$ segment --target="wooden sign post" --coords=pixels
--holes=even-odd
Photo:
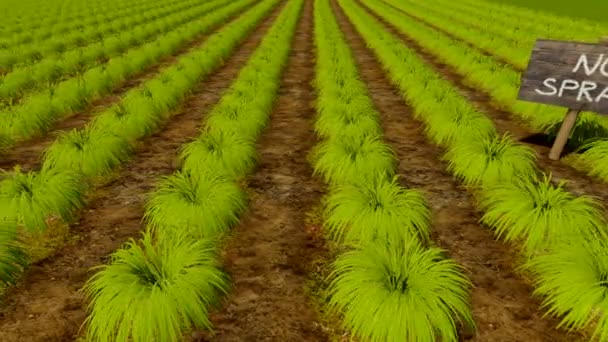
[[[595,44],[546,40],[537,40],[526,71],[522,77],[518,99],[527,101],[569,107],[549,154],[549,159],[558,160],[576,122],[579,113],[584,110],[608,115],[608,37],[602,39],[599,44]]]

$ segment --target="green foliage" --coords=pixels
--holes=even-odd
[[[224,131],[231,131],[245,138],[253,139],[259,136],[267,124],[268,116],[268,111],[262,108],[257,108],[245,102],[245,99],[239,99],[232,95],[230,98],[224,98],[220,106],[216,107],[208,117],[205,127],[207,130]],[[266,95],[260,94],[261,97]]]
[[[449,147],[444,157],[449,161],[448,170],[460,179],[467,185],[480,185],[487,186],[492,184],[509,182],[516,177],[532,177],[536,175],[535,153],[532,149],[524,145],[516,143],[509,135],[481,138],[477,137],[473,139],[462,139]]]
[[[535,294],[544,296],[543,307],[548,309],[547,313],[563,318],[559,326],[565,326],[571,330],[595,325],[592,340],[608,341],[608,244],[606,239],[597,239],[584,242],[579,239],[575,242],[557,246],[551,253],[538,256],[528,261],[525,267],[533,272],[535,276]]]
[[[563,188],[563,182],[555,186],[550,182],[550,177],[545,176],[540,181],[535,178],[518,178],[510,182],[496,185],[485,190],[480,204],[485,213],[482,218],[482,222],[495,229],[498,236],[508,241],[523,239],[525,248],[528,253],[534,253],[543,248],[549,248],[559,242],[565,240],[584,237],[592,239],[607,235],[599,229],[605,226],[601,205],[591,198],[584,196],[576,197]]]
[[[334,188],[326,200],[325,207],[325,225],[330,238],[341,242],[345,241],[359,243],[367,243],[374,240],[391,241],[418,239],[426,243],[430,236],[430,228],[431,213],[422,194],[416,190],[405,189],[399,185],[396,178],[389,182],[382,178],[368,179],[366,183],[361,185],[353,185],[347,184]]]
[[[325,96],[326,101],[320,102],[317,106],[318,117],[315,123],[315,131],[321,138],[328,138],[340,134],[365,136],[363,135],[380,136],[382,132],[378,116],[371,104],[366,96],[354,90],[344,89],[343,92],[348,94],[353,97],[343,98],[347,96],[339,94]]]
[[[83,129],[62,132],[58,138],[44,153],[44,158],[43,169],[53,169],[74,171],[79,172],[88,177],[104,176],[108,174],[129,157],[131,151],[131,147],[126,139],[110,131],[98,130],[91,126],[87,126]]]
[[[48,219],[52,216],[57,216],[67,222],[72,219],[73,212],[84,205],[84,189],[80,177],[72,172],[52,170],[43,170],[38,173],[30,172],[23,173],[18,167],[12,172],[5,172],[2,176],[6,178],[0,182],[0,221],[9,222],[15,222],[19,225],[33,231],[42,231],[46,229]]]
[[[180,157],[183,161],[182,169],[192,174],[200,174],[206,169],[212,170],[216,173],[232,179],[240,179],[253,170],[256,164],[256,145],[254,140],[245,138],[234,131],[228,131],[216,130],[205,132],[196,140],[186,145],[182,150]]]
[[[357,339],[365,341],[408,341],[431,342],[438,340],[445,341],[458,341],[457,332],[458,322],[452,317],[458,317],[462,323],[475,326],[470,313],[468,289],[471,285],[454,261],[443,258],[443,250],[433,247],[425,249],[415,238],[407,242],[397,240],[370,243],[359,249],[347,252],[339,257],[334,263],[333,281],[330,286],[330,305],[332,309],[342,311],[344,315],[344,324]]]
[[[492,121],[486,117],[486,115],[477,111],[469,104],[464,101],[451,91],[446,89],[440,93],[438,97],[427,96],[413,100],[419,103],[417,105],[418,116],[427,122],[426,133],[436,144],[448,146],[461,140],[487,139],[496,135],[496,129]],[[442,84],[437,84],[437,89],[449,88]],[[449,107],[449,111],[444,109]]]
[[[608,139],[603,140],[595,141],[585,146],[588,149],[581,155],[582,159],[589,163],[589,166],[592,174],[598,177],[604,181],[608,182]]]
[[[313,152],[314,166],[314,170],[315,174],[321,174],[329,184],[334,185],[348,183],[363,184],[378,176],[384,176],[388,180],[394,176],[394,167],[396,164],[396,159],[392,150],[382,141],[381,137],[368,135],[363,137],[359,135],[348,134],[343,134],[326,140],[318,145]]]
[[[4,285],[14,285],[17,279],[29,263],[30,259],[25,250],[23,242],[19,238],[16,233],[16,227],[14,223],[0,222],[0,283]]]
[[[126,95],[120,103],[112,107],[101,115],[97,116],[91,125],[97,131],[113,132],[117,136],[130,140],[137,140],[152,133],[157,128],[160,123],[161,118],[158,111],[154,106],[150,98],[141,93],[131,93]]]
[[[193,328],[210,328],[207,309],[219,292],[227,292],[227,277],[220,271],[215,250],[207,239],[191,239],[180,234],[153,244],[151,234],[146,233],[140,245],[132,240],[112,255],[110,265],[100,266],[101,270],[86,283],[83,291],[91,301],[89,307],[90,315],[86,321],[88,340],[98,342],[123,341],[141,342],[160,341],[178,341],[183,331]]]
[[[185,231],[195,238],[215,237],[219,234],[225,233],[227,229],[237,223],[240,215],[246,208],[246,195],[237,183],[227,178],[216,175],[211,171],[194,174],[183,172],[177,172],[163,179],[158,185],[156,190],[152,192],[146,206],[144,217],[151,227],[161,235],[172,234],[178,231]]]

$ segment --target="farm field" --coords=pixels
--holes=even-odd
[[[608,341],[608,119],[600,114],[583,110],[576,122],[561,160],[547,157],[567,108],[516,100],[536,38],[597,43],[608,32],[608,23],[558,14],[484,0],[140,0],[72,1],[6,0],[0,6],[0,129],[0,342],[93,341],[97,342],[248,341],[388,341],[561,342]]]
[[[604,11],[608,10],[608,3],[600,0],[587,0],[574,3],[570,1],[555,1],[550,3],[543,0],[536,0],[532,1],[526,0],[490,0],[495,2],[510,5],[525,7],[543,12],[550,12],[557,15],[582,18],[607,23],[608,19],[603,13]]]

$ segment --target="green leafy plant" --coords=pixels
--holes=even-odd
[[[234,131],[215,130],[203,133],[198,139],[186,145],[182,150],[180,157],[183,161],[182,169],[187,172],[194,174],[198,174],[202,172],[206,169],[214,170],[218,175],[222,175],[234,179],[240,179],[253,170],[256,164],[256,159],[257,155],[255,141],[243,137]]]
[[[536,176],[536,158],[533,150],[525,145],[518,144],[506,133],[502,136],[468,139],[463,139],[451,145],[443,157],[449,161],[447,169],[460,179],[467,185],[482,185],[486,186],[498,183],[509,182],[518,176],[531,177]]]
[[[167,177],[160,182],[156,190],[152,192],[146,206],[144,217],[151,227],[161,235],[172,234],[178,231],[186,231],[196,238],[214,237],[225,232],[232,226],[237,223],[240,215],[246,208],[246,195],[237,183],[227,178],[217,175],[211,171],[193,174],[185,172],[177,172]]]
[[[416,238],[409,241],[395,240],[388,242],[378,241],[345,253],[334,262],[334,271],[331,276],[329,304],[332,310],[342,312],[344,316],[344,324],[357,339],[376,342],[385,341],[458,341],[457,326],[461,323],[474,327],[474,323],[470,313],[468,289],[472,285],[461,272],[460,268],[454,261],[444,258],[442,250],[434,247],[425,249]]]
[[[601,206],[597,201],[585,196],[577,197],[563,189],[565,183],[561,182],[556,186],[551,183],[550,176],[545,175],[541,181],[534,178],[518,178],[510,182],[493,186],[483,193],[480,204],[485,213],[480,221],[495,229],[497,236],[508,241],[523,239],[524,247],[528,253],[534,253],[544,248],[548,248],[563,240],[582,237],[595,238],[605,236],[600,228],[605,226]]]
[[[89,310],[90,315],[85,322],[87,326],[87,336],[90,341],[104,342],[117,341],[147,342],[152,341],[178,341],[182,332],[192,328],[211,328],[207,308],[214,302],[218,292],[227,292],[227,278],[220,270],[215,251],[210,241],[203,239],[194,239],[181,235],[175,235],[170,238],[162,239],[157,243],[152,242],[152,236],[148,231],[139,244],[132,240],[112,255],[110,264],[99,267],[100,271],[93,276],[86,284],[83,291],[90,300]]]
[[[25,245],[17,235],[17,228],[14,223],[6,222],[0,222],[0,283],[4,285],[14,285],[19,276],[20,276],[29,263],[30,259],[25,249]]]
[[[333,185],[348,183],[364,183],[373,178],[379,176],[386,176],[386,180],[392,178],[394,174],[394,167],[396,164],[396,159],[392,150],[382,141],[381,137],[375,136],[366,136],[342,134],[318,144],[313,153],[314,165],[314,172],[323,176],[327,182]]]
[[[405,189],[398,184],[396,176],[392,181],[387,181],[382,177],[369,179],[363,185],[353,185],[347,184],[334,188],[326,199],[325,208],[325,226],[328,231],[329,237],[340,242],[345,241],[359,243],[367,243],[378,239],[385,241],[419,239],[426,244],[430,236],[430,228],[431,213],[422,194],[415,190]]]
[[[592,174],[600,178],[605,181],[608,181],[608,139],[601,140],[595,141],[584,146],[587,150],[581,155],[582,159],[588,163]]]
[[[132,148],[129,144],[128,140],[110,131],[101,130],[97,130],[92,126],[87,126],[83,129],[70,131],[61,133],[57,140],[44,153],[44,158],[43,169],[48,169],[71,170],[81,173],[87,177],[93,177],[107,175],[129,157]]]
[[[548,309],[547,313],[561,318],[560,326],[565,326],[570,330],[579,329],[589,326],[595,326],[591,340],[608,341],[608,241],[604,239],[594,239],[586,241],[579,239],[564,245],[559,245],[549,253],[535,257],[527,262],[525,267],[534,273],[536,286],[535,294],[544,296],[543,308]]]
[[[32,231],[44,231],[47,227],[47,220],[52,216],[57,216],[67,222],[72,218],[73,213],[84,205],[84,188],[79,175],[72,172],[60,172],[56,170],[43,170],[38,173],[30,172],[22,172],[17,166],[13,172],[3,172],[4,179],[0,182],[0,221],[9,222],[14,222],[18,225]]]

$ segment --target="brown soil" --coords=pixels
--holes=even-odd
[[[500,134],[508,132],[512,135],[514,139],[526,145],[535,151],[537,159],[537,164],[542,171],[552,174],[554,183],[563,180],[568,182],[566,188],[575,195],[588,195],[597,198],[604,203],[608,203],[608,184],[599,181],[595,178],[560,161],[553,161],[547,157],[551,146],[546,144],[531,143],[529,137],[533,136],[538,133],[533,131],[521,120],[514,114],[501,109],[492,101],[492,97],[485,91],[468,86],[464,76],[460,74],[452,67],[444,63],[436,56],[422,47],[414,40],[401,32],[378,16],[363,4],[359,2],[371,14],[385,25],[390,32],[401,39],[405,44],[419,55],[428,65],[432,67],[447,80],[480,111],[493,120]]]
[[[235,230],[235,236],[229,241],[225,252],[226,268],[232,279],[233,289],[224,304],[224,309],[212,315],[212,322],[216,328],[214,335],[207,339],[214,341],[294,341],[311,342],[328,340],[316,318],[312,304],[304,289],[313,260],[324,254],[323,244],[307,233],[306,212],[318,203],[323,192],[323,187],[320,182],[312,177],[312,171],[307,161],[306,155],[315,142],[312,124],[314,113],[314,93],[311,84],[314,74],[314,49],[312,41],[312,1],[308,0],[298,26],[292,52],[284,72],[278,99],[271,117],[270,126],[259,142],[260,161],[259,168],[250,178],[248,187],[252,195],[250,211]]]
[[[555,330],[556,320],[542,318],[538,302],[531,297],[532,288],[514,270],[518,256],[510,246],[496,241],[489,229],[479,224],[480,214],[475,208],[472,196],[458,184],[446,170],[446,164],[440,161],[442,150],[426,141],[424,126],[413,118],[412,111],[406,104],[387,78],[381,66],[334,0],[334,9],[343,31],[354,52],[362,79],[367,84],[372,98],[381,114],[386,140],[394,149],[400,161],[398,172],[403,178],[404,185],[424,192],[433,212],[434,239],[440,247],[445,248],[456,261],[465,267],[467,275],[474,285],[472,292],[472,309],[478,328],[477,334],[462,331],[462,339],[483,342],[507,342],[574,341],[577,337]]]
[[[0,169],[11,170],[18,164],[23,171],[39,169],[42,159],[42,154],[55,140],[59,134],[83,127],[97,115],[119,102],[124,95],[133,89],[139,87],[148,80],[157,76],[159,72],[173,64],[181,57],[189,53],[201,45],[212,32],[197,36],[180,47],[170,56],[163,57],[157,62],[149,66],[140,72],[133,75],[123,82],[112,89],[109,94],[94,100],[83,109],[64,118],[43,135],[20,142],[10,148],[8,152],[1,156],[0,163]],[[226,24],[235,18],[240,14],[236,14],[225,22]],[[253,5],[248,5],[241,13],[245,11]],[[216,31],[221,25],[211,30],[210,32]]]
[[[136,157],[119,171],[114,181],[97,190],[88,208],[82,215],[82,219],[71,227],[72,233],[78,237],[78,242],[65,245],[57,251],[53,257],[33,265],[17,286],[9,290],[5,295],[6,302],[0,312],[0,341],[7,342],[20,341],[25,342],[48,341],[74,341],[79,334],[79,328],[86,316],[86,303],[79,290],[92,274],[91,267],[103,264],[109,255],[128,239],[137,237],[143,228],[141,222],[146,193],[150,191],[159,178],[174,171],[178,148],[196,137],[204,115],[218,100],[258,45],[282,6],[278,6],[274,11],[238,48],[222,67],[208,77],[195,88],[180,110],[175,113],[161,132],[144,140],[137,151]]]

